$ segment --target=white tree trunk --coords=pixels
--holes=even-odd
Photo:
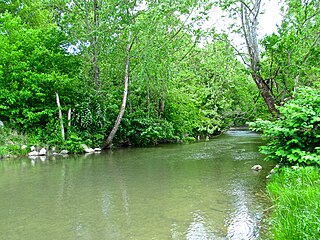
[[[61,132],[62,138],[64,142],[65,139],[65,134],[63,121],[61,107],[59,97],[58,92],[56,92],[56,101],[58,108],[60,122]]]
[[[72,112],[71,108],[69,108],[68,113],[68,126],[71,127],[71,116]]]
[[[112,145],[112,141],[117,131],[123,117],[125,111],[127,99],[128,89],[129,84],[130,66],[130,53],[132,46],[131,37],[131,33],[129,30],[128,37],[128,41],[126,51],[126,57],[124,75],[124,86],[122,102],[121,106],[120,111],[116,120],[114,126],[105,142],[102,147],[103,149],[108,148]]]

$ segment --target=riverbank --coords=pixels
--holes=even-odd
[[[26,156],[41,156],[40,151],[44,149],[46,153],[49,153],[55,155],[56,153],[67,152],[71,154],[90,153],[96,152],[100,152],[101,150],[98,146],[102,145],[102,140],[94,143],[89,139],[85,140],[79,137],[74,134],[71,134],[68,139],[63,141],[58,139],[45,142],[41,141],[37,136],[20,134],[16,130],[6,127],[0,125],[0,159],[7,158],[14,158]],[[156,142],[152,143],[151,139],[149,139],[147,144],[135,145],[130,143],[129,139],[125,142],[119,142],[115,144],[112,148],[125,148],[131,146],[137,147],[148,146],[170,143],[186,143],[200,141],[207,141],[211,138],[221,135],[224,131],[217,131],[214,135],[208,136],[199,136],[195,137],[186,135],[180,138],[166,139],[161,139]],[[243,130],[246,128],[240,128]]]
[[[267,185],[267,191],[273,203],[272,213],[270,219],[270,239],[284,240],[289,239],[320,239],[320,187],[320,177],[319,168],[313,167],[292,167],[290,168],[280,168],[270,179],[270,181]]]
[[[9,128],[5,128],[1,127],[0,130],[0,159],[7,158],[15,158],[27,156],[34,158],[42,156],[59,155],[65,155],[69,153],[69,152],[74,154],[79,153],[97,153],[101,152],[101,149],[96,147],[93,148],[89,147],[80,140],[76,139],[68,140],[59,145],[51,145],[47,143],[43,143],[35,140],[27,136],[22,134],[18,134],[17,131]]]

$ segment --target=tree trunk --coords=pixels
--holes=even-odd
[[[72,112],[71,108],[69,108],[68,113],[68,126],[71,127],[71,116]]]
[[[276,107],[274,98],[272,96],[270,93],[270,90],[267,84],[265,83],[260,74],[253,73],[252,76],[257,86],[260,91],[261,95],[263,98],[267,106],[270,113],[274,116],[278,114],[279,113]]]
[[[93,76],[94,85],[96,90],[99,91],[101,86],[100,75],[100,69],[98,65],[99,59],[98,38],[97,34],[99,26],[99,9],[97,0],[94,0],[93,5],[93,24],[92,24],[90,15],[91,15],[89,8],[88,2],[90,2],[91,1],[84,0],[85,12],[86,14],[85,21],[87,29],[87,34],[89,37],[89,41],[91,45],[93,51],[90,55],[90,63],[92,64]]]
[[[60,123],[62,138],[63,142],[65,139],[65,134],[63,121],[61,109],[61,105],[60,104],[58,92],[56,92],[56,101],[58,108]]]
[[[267,106],[270,113],[274,116],[278,114],[278,111],[276,107],[275,101],[273,97],[270,89],[262,77],[260,73],[260,54],[259,50],[257,29],[258,27],[258,17],[260,9],[261,0],[256,0],[253,4],[252,8],[251,8],[243,2],[241,2],[241,9],[240,14],[242,26],[243,33],[245,38],[247,48],[250,59],[250,63],[251,73],[252,77],[256,84]]]
[[[102,147],[103,149],[110,148],[111,144],[112,146],[112,141],[117,131],[123,117],[125,111],[127,99],[128,89],[129,83],[129,79],[130,69],[129,71],[130,65],[130,52],[132,47],[131,38],[131,32],[129,32],[128,37],[128,42],[126,52],[126,58],[124,74],[124,86],[122,102],[121,106],[120,111],[116,120],[114,126],[105,142]]]
[[[165,103],[166,89],[165,80],[162,80],[161,98],[160,101],[159,108],[160,118],[163,118],[165,107]]]
[[[99,10],[97,0],[94,0],[94,24],[95,30],[92,43],[93,51],[93,60],[94,80],[96,88],[96,90],[98,90],[99,91],[101,86],[100,75],[100,69],[98,65],[98,57],[99,53],[98,52],[98,48],[97,43],[98,45],[98,39],[97,34],[99,26]]]

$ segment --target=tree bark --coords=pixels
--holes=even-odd
[[[276,107],[275,101],[271,94],[270,93],[270,89],[266,83],[265,83],[260,74],[258,74],[252,73],[252,77],[254,80],[257,86],[260,91],[262,98],[263,96],[264,101],[266,104],[270,113],[274,116],[278,115],[279,112]]]
[[[122,102],[120,110],[117,118],[115,122],[114,126],[105,142],[102,147],[102,149],[110,148],[112,144],[113,139],[118,129],[124,114],[126,106],[128,90],[129,83],[130,67],[130,54],[132,46],[131,37],[131,32],[129,31],[128,37],[128,41],[126,51],[126,57],[124,75],[124,86]]]

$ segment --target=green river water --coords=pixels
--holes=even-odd
[[[246,131],[233,130],[223,134],[210,141],[187,144],[174,144],[145,148],[131,148],[108,151],[98,154],[40,159],[35,160],[25,159],[0,161],[0,238],[5,240],[70,239],[98,240],[109,239],[161,240],[172,239],[204,240],[211,239],[264,239],[261,235],[261,222],[264,210],[268,208],[270,204],[264,191],[266,182],[265,178],[272,165],[262,161],[263,156],[258,153],[258,147],[261,143],[259,135]],[[256,172],[250,169],[254,164],[261,164],[264,168],[261,172]]]

